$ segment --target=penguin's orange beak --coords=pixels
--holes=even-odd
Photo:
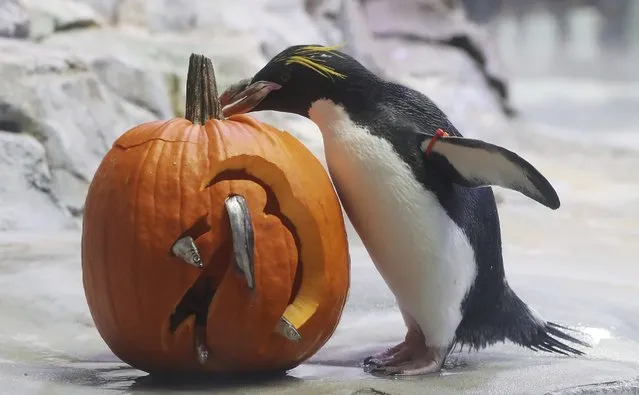
[[[251,84],[249,79],[244,79],[232,85],[220,95],[220,102],[223,108],[223,115],[226,117],[237,114],[241,114],[249,112],[265,99],[270,92],[281,88],[281,85],[268,81],[258,81]]]

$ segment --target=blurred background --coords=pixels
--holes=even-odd
[[[638,2],[630,0],[464,0],[463,5],[470,20],[487,28],[499,41],[499,49],[505,56],[508,67],[517,76],[545,75],[593,78],[612,80],[631,80],[637,78],[636,66],[639,28],[636,23],[639,19]]]
[[[95,170],[115,139],[141,122],[183,115],[187,59],[192,52],[208,55],[213,61],[220,90],[253,74],[288,45],[346,43],[345,50],[380,75],[426,93],[442,109],[465,136],[484,139],[512,149],[535,165],[552,183],[561,198],[562,208],[551,212],[516,193],[495,188],[500,208],[506,270],[511,286],[542,315],[593,335],[592,358],[564,359],[537,354],[531,356],[515,346],[497,346],[481,353],[461,356],[452,369],[461,374],[431,380],[428,387],[415,382],[416,394],[432,387],[434,393],[512,393],[524,382],[529,393],[542,393],[601,382],[634,379],[629,394],[639,389],[639,291],[637,287],[639,242],[639,0],[0,0],[0,318],[0,394],[7,382],[15,384],[10,394],[45,393],[69,394],[67,384],[127,391],[142,373],[128,370],[111,355],[96,331],[86,305],[81,282],[79,243],[84,200]],[[391,295],[377,274],[351,227],[353,284],[340,328],[312,364],[300,368],[295,375],[305,378],[363,378],[360,368],[346,369],[384,344],[393,345],[401,336],[402,323]],[[305,118],[274,113],[258,113],[253,115],[295,135],[323,161],[323,143],[317,127]]]
[[[636,143],[636,126],[639,119],[639,85],[639,2],[634,0],[463,0],[469,19],[486,28],[497,42],[498,51],[510,77],[514,101],[533,120],[580,132],[600,132],[608,134],[614,130]]]

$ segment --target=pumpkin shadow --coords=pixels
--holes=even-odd
[[[202,374],[182,375],[176,376],[160,374],[156,375],[150,374],[136,378],[128,389],[133,392],[138,391],[158,390],[185,391],[219,391],[251,387],[258,387],[290,385],[303,381],[302,379],[291,376],[284,372],[276,372],[274,373],[262,373],[234,375],[230,374]]]

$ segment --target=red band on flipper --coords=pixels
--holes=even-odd
[[[428,145],[425,151],[425,156],[429,156],[434,145],[438,138],[441,137],[449,136],[449,134],[441,129],[437,129],[434,135]]]

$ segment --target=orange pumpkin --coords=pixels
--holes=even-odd
[[[345,303],[349,282],[349,261],[347,241],[341,208],[329,178],[320,162],[299,141],[287,133],[243,115],[222,119],[211,61],[200,55],[191,55],[188,74],[186,117],[141,124],[124,133],[113,145],[96,171],[86,198],[82,239],[82,264],[84,291],[96,328],[111,350],[123,361],[146,372],[223,372],[280,371],[293,368],[316,352],[334,332]]]

